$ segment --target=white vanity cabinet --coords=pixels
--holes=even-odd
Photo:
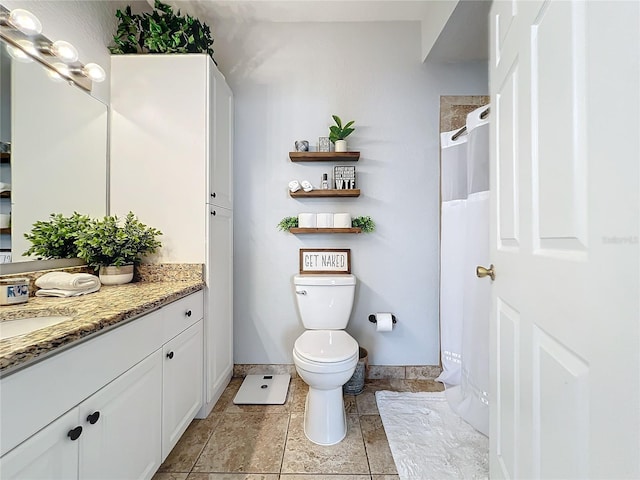
[[[140,220],[161,230],[163,246],[157,254],[159,263],[201,263],[205,265],[205,316],[204,320],[205,354],[205,406],[198,416],[204,416],[211,410],[231,378],[233,367],[233,190],[233,95],[223,76],[208,55],[193,54],[173,55],[115,55],[111,57],[110,209],[113,214],[122,215],[133,210]]]
[[[0,478],[5,479],[150,479],[178,440],[202,405],[203,325],[203,292],[197,292],[24,369],[0,379],[0,428],[2,455],[0,459]]]

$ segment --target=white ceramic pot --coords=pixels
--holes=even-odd
[[[120,267],[114,266],[101,266],[99,272],[99,279],[103,285],[119,285],[129,283],[133,278],[133,271],[134,267],[132,263],[131,265],[125,265]]]
[[[335,143],[335,152],[347,152],[347,144],[346,140],[336,140]]]

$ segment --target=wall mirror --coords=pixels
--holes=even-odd
[[[3,41],[0,45],[0,141],[10,142],[10,152],[3,153],[0,165],[0,182],[10,185],[10,192],[0,193],[1,214],[11,213],[11,226],[0,229],[0,261],[7,260],[10,252],[12,263],[20,262],[19,266],[0,263],[0,274],[31,271],[50,266],[42,267],[22,255],[31,245],[24,237],[35,221],[48,219],[51,213],[71,214],[75,211],[95,217],[104,216],[108,211],[108,111],[107,106],[80,88],[63,81],[54,81],[45,68],[35,62],[24,63],[10,57]]]

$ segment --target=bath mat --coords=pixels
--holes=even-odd
[[[406,480],[489,479],[489,440],[459,417],[448,405],[444,392],[420,392],[414,393],[378,391],[375,396],[384,428],[400,479]]]
[[[244,380],[233,401],[234,404],[285,404],[287,393],[291,375],[287,374],[274,375],[266,374],[264,375],[247,375]]]

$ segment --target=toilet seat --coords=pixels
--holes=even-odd
[[[322,364],[350,363],[353,357],[358,355],[358,343],[346,331],[340,330],[307,330],[295,341],[294,348],[294,352],[302,359],[311,364]]]

